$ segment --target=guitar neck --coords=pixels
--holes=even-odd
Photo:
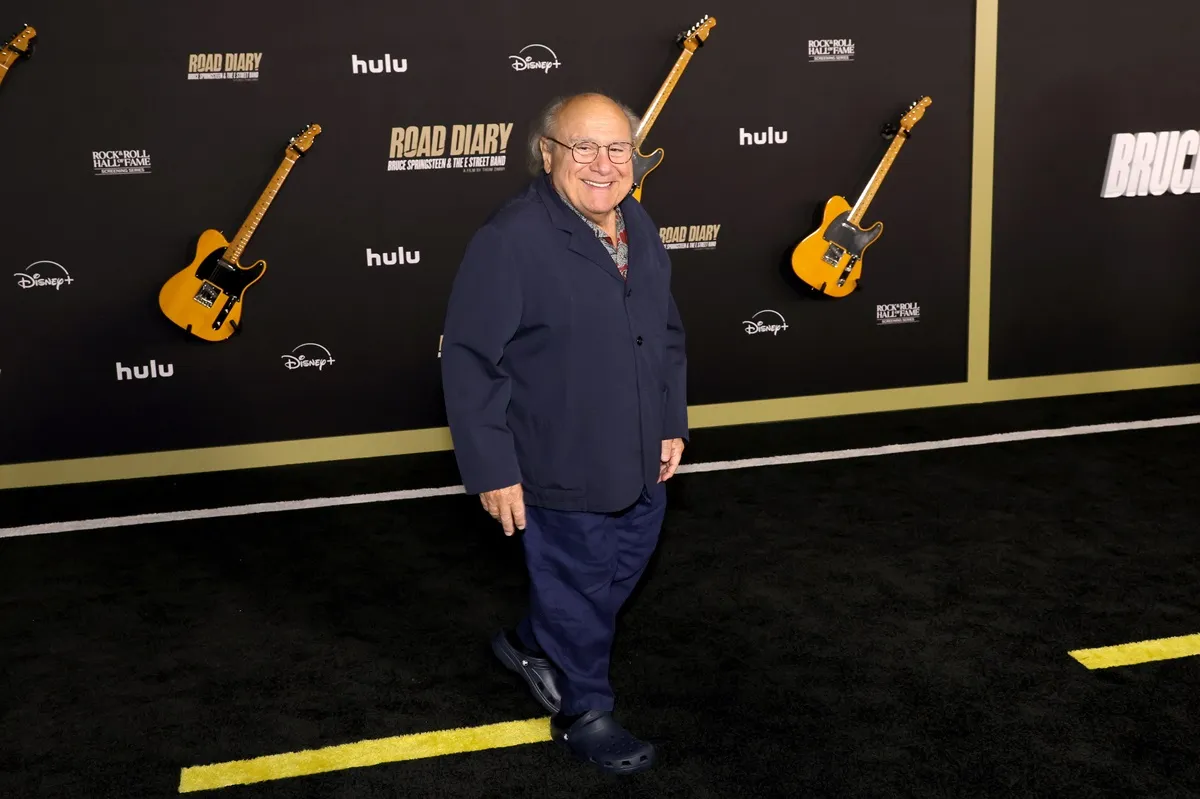
[[[251,238],[288,175],[297,157],[290,150],[285,156],[250,213],[225,252],[225,260],[231,264],[238,264],[240,258]]]
[[[891,167],[897,155],[907,138],[907,133],[902,129],[894,137],[889,147],[864,190],[852,209],[848,221],[858,224],[861,220]]]
[[[684,49],[668,74],[666,78],[644,114],[638,127],[634,134],[635,146],[640,146],[649,132],[670,95],[686,68],[692,56],[692,51]]]
[[[2,83],[12,65],[15,64],[19,57],[18,53],[5,47],[0,49],[0,83]]]

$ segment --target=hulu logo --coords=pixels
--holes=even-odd
[[[125,367],[120,362],[116,362],[116,372],[118,381],[137,379],[142,379],[162,377],[169,377],[173,375],[173,364],[158,365],[155,360],[151,360],[148,366]]]

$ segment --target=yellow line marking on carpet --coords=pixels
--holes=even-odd
[[[1133,665],[1148,662],[1200,655],[1200,633],[1181,636],[1148,640],[1111,646],[1071,651],[1070,655],[1089,669],[1098,669]]]
[[[179,793],[202,791],[401,761],[549,741],[549,717],[404,735],[236,761],[184,768],[181,772]]]

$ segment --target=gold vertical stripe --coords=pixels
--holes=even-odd
[[[976,0],[976,27],[971,204],[969,314],[967,366],[968,384],[979,384],[988,381],[992,237],[998,22],[998,0]]]
[[[412,734],[328,747],[181,769],[179,793],[201,791],[402,761],[549,741],[549,717],[480,726]]]
[[[1072,657],[1090,670],[1133,665],[1149,662],[1200,655],[1200,633],[1175,637],[1147,640],[1131,643],[1097,648],[1077,650],[1069,652]]]

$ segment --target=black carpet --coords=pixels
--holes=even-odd
[[[992,797],[1195,796],[1200,790],[1196,753],[1198,657],[1091,672],[1067,655],[1069,650],[1200,632],[1200,533],[1197,529],[1200,427],[1192,426],[675,477],[662,544],[624,616],[613,664],[620,720],[659,746],[659,767],[622,781],[600,776],[548,743],[404,762],[195,794],[219,797]],[[0,540],[0,797],[153,797],[177,795],[180,768],[375,738],[546,715],[519,681],[492,660],[487,636],[519,613],[525,588],[518,539],[506,539],[471,497],[421,500]],[[0,493],[9,524],[90,516],[77,488]],[[179,488],[216,484],[210,476],[171,480]],[[193,496],[194,508],[226,501]],[[134,483],[113,490],[132,502]],[[332,484],[341,466],[325,465]]]

